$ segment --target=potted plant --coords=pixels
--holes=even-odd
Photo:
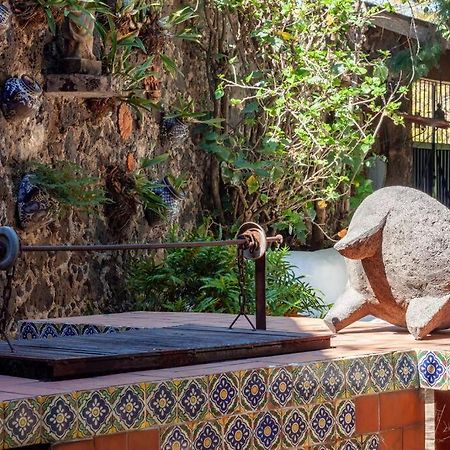
[[[52,166],[38,163],[33,164],[31,171],[23,176],[20,183],[17,196],[17,214],[20,227],[28,230],[45,225],[65,215],[70,208],[87,211],[107,201],[104,191],[100,185],[100,179],[88,175],[79,165],[66,161],[59,161]]]

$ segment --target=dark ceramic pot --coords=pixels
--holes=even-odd
[[[6,80],[1,91],[1,108],[6,119],[11,120],[22,120],[35,114],[39,107],[39,101],[42,94],[42,89],[38,82],[23,74],[21,77],[12,77]]]
[[[181,119],[176,117],[172,118],[165,118],[163,114],[161,119],[160,126],[160,139],[163,144],[174,145],[181,145],[189,136],[189,127]]]
[[[5,3],[0,3],[0,34],[2,34],[6,32],[9,28],[11,23],[11,12],[7,4]]]
[[[153,211],[144,208],[144,216],[149,225],[153,226],[159,224],[166,218],[170,223],[178,216],[183,198],[184,198],[183,194],[177,191],[171,184],[167,177],[165,177],[159,181],[153,191],[157,195],[161,198],[166,207],[166,216],[163,218]]]
[[[55,220],[54,213],[57,203],[44,191],[35,185],[33,180],[34,176],[33,174],[26,174],[22,179],[19,186],[17,197],[17,213],[19,225],[23,230],[28,230],[47,225]]]

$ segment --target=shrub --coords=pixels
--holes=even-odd
[[[136,260],[129,271],[128,285],[136,299],[136,308],[157,311],[185,311],[235,313],[239,313],[239,286],[237,274],[236,247],[203,247],[205,248],[171,249],[166,251],[162,260],[158,259],[156,255]],[[287,247],[267,251],[266,280],[267,314],[272,315],[281,315],[312,314],[316,312],[323,314],[328,309],[316,291],[299,276],[295,274],[291,265],[286,261]],[[253,313],[255,309],[254,268],[254,261],[245,261],[246,281],[245,285],[248,301],[248,312]],[[197,240],[212,240],[213,236],[206,225],[193,232],[182,235],[172,234],[172,239]]]

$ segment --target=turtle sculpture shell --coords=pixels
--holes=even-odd
[[[337,300],[325,318],[325,322],[332,331],[336,332],[367,315],[371,314],[392,324],[407,328],[416,339],[423,338],[435,329],[450,328],[450,209],[431,197],[415,189],[395,186],[383,188],[368,196],[360,205],[351,221],[347,235],[334,246],[347,260],[349,280],[346,290]]]

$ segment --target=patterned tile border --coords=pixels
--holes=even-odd
[[[80,391],[0,403],[0,450],[35,444],[75,440],[100,435],[159,427],[162,441],[168,449],[174,442],[195,449],[209,448],[264,449],[276,448],[291,449],[301,446],[324,448],[337,441],[342,449],[376,449],[376,435],[355,441],[355,397],[375,393],[418,388],[449,389],[450,352],[408,351],[335,360],[208,375],[192,378],[116,386],[92,391]]]
[[[18,325],[19,329],[17,336],[18,339],[27,339],[50,338],[74,336],[87,335],[92,335],[106,333],[115,333],[136,329],[132,327],[118,327],[84,324],[62,323],[57,323],[42,321],[19,321]]]

